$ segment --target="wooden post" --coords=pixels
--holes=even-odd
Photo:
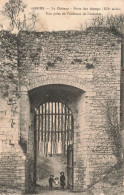
[[[52,145],[53,133],[53,101],[52,103],[52,122],[51,135],[51,158],[52,156]]]
[[[34,172],[33,179],[34,185],[36,185],[36,181],[37,169],[36,164],[37,166],[37,141],[36,128],[36,115],[35,113],[34,120]]]

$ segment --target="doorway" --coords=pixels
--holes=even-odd
[[[39,185],[44,189],[48,189],[48,180],[50,175],[53,175],[55,180],[55,177],[60,177],[60,172],[64,172],[65,173],[66,181],[66,188],[74,189],[73,188],[73,150],[74,130],[74,126],[73,115],[69,107],[63,103],[61,102],[53,102],[49,101],[51,102],[46,102],[42,104],[35,109],[35,118],[34,141],[34,146],[35,161],[34,159],[35,166],[34,164],[35,169],[34,178],[35,182]]]

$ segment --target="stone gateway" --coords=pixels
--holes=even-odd
[[[0,61],[1,65],[0,72],[0,165],[0,185],[14,186],[28,192],[33,190],[37,181],[37,164],[39,154],[51,156],[58,155],[65,156],[67,172],[65,174],[67,178],[67,184],[70,189],[74,191],[84,191],[100,179],[110,168],[114,166],[121,160],[122,152],[120,138],[120,100],[121,102],[120,86],[122,59],[122,39],[120,35],[113,31],[103,28],[90,28],[84,31],[34,32],[21,31],[17,36],[6,31],[0,31]]]

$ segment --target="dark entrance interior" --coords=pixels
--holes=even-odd
[[[72,153],[73,147],[73,116],[71,110],[64,104],[60,102],[46,102],[38,107],[36,110],[35,119],[35,150],[36,156],[35,154],[36,161],[36,182],[44,188],[48,188],[48,181],[49,175],[54,175],[54,178],[58,177],[59,179],[60,175],[60,171],[65,173],[66,181],[66,185],[68,188],[72,188],[73,184],[73,151]]]
[[[34,119],[32,123],[31,129],[29,132],[30,141],[29,142],[29,157],[34,161],[33,168],[33,183],[38,184],[43,188],[48,188],[48,181],[49,175],[54,175],[54,177],[60,177],[60,172],[64,172],[66,179],[66,188],[73,189],[74,183],[74,179],[73,174],[74,170],[73,161],[74,151],[73,153],[74,143],[74,137],[75,128],[77,128],[76,124],[79,107],[79,102],[83,100],[82,96],[84,92],[78,88],[67,85],[54,84],[52,85],[47,85],[32,89],[29,93],[30,102],[31,106],[31,112]]]

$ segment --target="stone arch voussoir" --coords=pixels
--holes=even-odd
[[[68,85],[84,90],[82,91],[87,91],[88,85],[85,80],[84,82],[82,79],[75,76],[74,76],[67,74],[60,74],[56,73],[58,74],[52,74],[40,76],[34,78],[30,80],[29,84],[27,86],[28,91],[41,86],[55,84],[59,84]]]

